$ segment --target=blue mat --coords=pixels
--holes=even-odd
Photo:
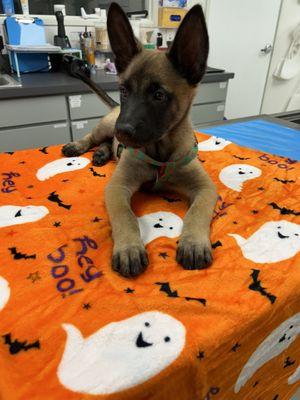
[[[226,124],[213,127],[200,129],[202,132],[229,140],[239,145],[258,150],[276,155],[287,157],[291,159],[300,161],[300,130],[293,129],[282,125],[258,119],[244,122],[239,122],[230,124]]]

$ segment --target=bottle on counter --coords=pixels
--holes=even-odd
[[[89,31],[88,36],[86,39],[86,56],[87,60],[90,65],[95,65],[95,48],[94,39],[91,32],[90,33]]]

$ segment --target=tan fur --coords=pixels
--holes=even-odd
[[[132,277],[141,273],[146,267],[148,262],[145,248],[141,240],[137,220],[130,206],[131,197],[140,187],[143,183],[156,179],[156,170],[152,166],[135,158],[125,148],[114,174],[106,188],[106,204],[111,222],[114,242],[113,255],[113,267],[124,276]],[[147,84],[147,80],[152,79],[162,81],[166,89],[174,94],[177,100],[173,106],[173,118],[168,131],[158,142],[146,146],[145,151],[152,158],[162,161],[176,158],[187,153],[193,146],[195,138],[189,116],[189,112],[196,90],[177,74],[164,53],[143,51],[132,60],[125,72],[120,75],[120,82],[130,79],[134,83],[141,85],[140,90]],[[211,263],[210,225],[217,196],[215,188],[198,159],[176,170],[176,176],[172,176],[165,188],[179,192],[186,196],[190,202],[190,208],[185,217],[183,231],[178,245],[177,260],[184,268],[191,269],[191,265],[196,265],[198,269]],[[85,136],[82,140],[66,145],[74,149],[74,153],[81,154],[91,148],[113,138],[115,123],[120,111],[118,106],[102,119],[92,133]],[[117,142],[114,138],[113,150],[116,156]]]

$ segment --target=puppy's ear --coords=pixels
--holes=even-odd
[[[127,67],[135,55],[137,55],[141,50],[141,46],[135,37],[132,28],[128,19],[125,13],[120,6],[116,3],[112,3],[109,8],[108,13],[107,22],[107,26],[108,34],[112,50],[115,56],[115,61],[116,67],[119,73],[122,73]]]
[[[185,78],[189,84],[194,85],[200,82],[205,72],[209,48],[209,39],[204,14],[200,5],[195,5],[186,15],[181,24],[178,30],[173,43],[169,52],[168,57],[179,74]]]

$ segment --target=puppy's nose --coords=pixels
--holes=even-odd
[[[116,126],[117,131],[119,131],[119,132],[129,136],[134,136],[135,132],[136,132],[136,128],[132,125],[129,123],[117,123]]]

